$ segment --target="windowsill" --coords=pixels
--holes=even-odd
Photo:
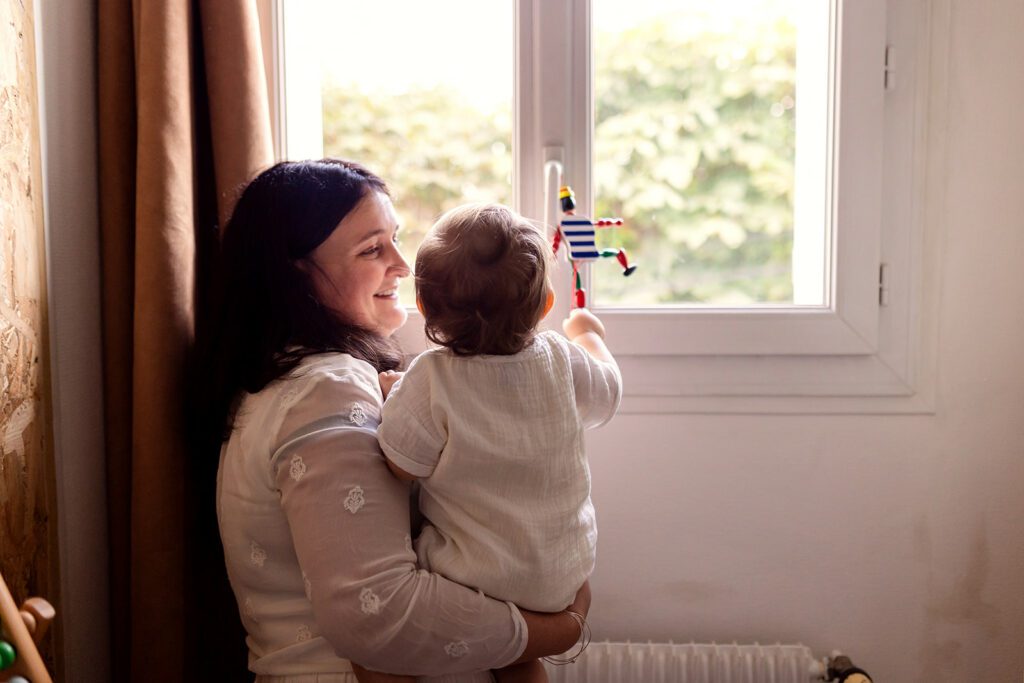
[[[623,349],[609,332],[609,344],[621,368],[624,380],[623,414],[925,414],[934,412],[934,344],[885,346],[884,341],[910,335],[890,333],[888,316],[883,315],[882,336],[883,346],[873,353],[838,355],[792,354],[785,355],[745,354],[638,353],[635,349]],[[408,323],[395,335],[405,352],[412,357],[427,348],[421,313],[410,309]],[[553,312],[541,326],[546,329],[558,329],[561,317]],[[610,315],[601,314],[607,326]],[[634,326],[634,330],[644,331],[644,326]],[[934,340],[933,334],[922,336]]]

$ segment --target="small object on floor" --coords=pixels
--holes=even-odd
[[[849,657],[837,653],[830,658],[827,673],[828,677],[826,680],[838,683],[872,683],[872,680],[866,672],[853,664]]]

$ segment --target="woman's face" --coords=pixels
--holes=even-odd
[[[344,320],[384,336],[389,336],[404,324],[408,315],[398,299],[398,280],[409,275],[411,270],[397,248],[398,222],[391,200],[384,194],[371,189],[338,225],[330,236],[306,257],[317,266],[310,269],[320,302],[340,314]]]

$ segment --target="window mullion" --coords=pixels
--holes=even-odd
[[[563,172],[560,182],[574,186],[581,208],[590,206],[591,161],[590,146],[592,123],[589,41],[590,23],[590,0],[516,0],[516,119],[514,140],[515,154],[515,205],[522,214],[539,221],[557,222],[559,215],[552,206],[545,212],[545,160],[560,158]],[[571,269],[560,254],[552,278],[560,311],[568,311],[571,296]],[[550,319],[558,323],[559,315],[551,315]]]

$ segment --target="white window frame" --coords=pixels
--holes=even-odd
[[[659,309],[598,308],[627,383],[622,410],[635,413],[924,413],[934,411],[934,314],[939,294],[934,269],[941,247],[941,230],[928,236],[923,225],[941,226],[941,217],[928,212],[926,199],[941,191],[942,178],[929,170],[944,154],[942,130],[945,113],[945,74],[929,68],[933,45],[944,47],[949,35],[948,0],[836,0],[831,21],[839,56],[833,82],[838,95],[829,123],[834,129],[831,233],[826,238],[831,254],[831,300],[824,306],[763,306],[755,308],[675,307]],[[522,214],[550,221],[556,214],[553,173],[556,161],[572,181],[580,207],[592,207],[590,134],[594,128],[590,69],[590,0],[512,0],[515,4],[515,98],[513,203]],[[260,0],[269,29],[264,32],[279,158],[304,158],[321,156],[319,96],[309,84],[318,77],[300,40],[287,41],[289,27],[284,10],[303,4],[294,0]],[[400,337],[409,351],[423,348],[422,319],[414,310]],[[570,302],[569,276],[554,278],[559,302]]]

